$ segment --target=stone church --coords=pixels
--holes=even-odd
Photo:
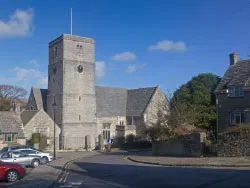
[[[157,111],[168,108],[168,99],[162,90],[159,86],[135,89],[118,88],[98,86],[95,85],[95,41],[90,38],[86,38],[65,34],[59,37],[49,43],[48,85],[48,89],[32,88],[28,101],[27,110],[32,111],[44,110],[53,120],[55,114],[55,122],[60,128],[60,149],[77,149],[85,147],[85,139],[87,135],[91,141],[91,147],[94,148],[98,145],[98,139],[99,135],[103,135],[104,140],[118,136],[125,136],[129,134],[133,134],[140,139],[146,139],[145,132],[146,127],[151,126],[157,121]]]

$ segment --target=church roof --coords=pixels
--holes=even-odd
[[[155,91],[157,87],[152,87],[135,89],[115,88],[110,87],[96,86],[96,90],[97,110],[97,115],[100,117],[121,116],[141,116],[146,108]]]
[[[100,117],[120,116],[126,116],[127,90],[128,89],[122,88],[114,88],[110,87],[96,86],[96,101],[97,115]]]
[[[117,88],[112,87],[96,86],[96,104],[97,116],[101,117],[124,116],[141,116],[144,112],[154,93],[157,87],[152,87],[135,89]],[[47,103],[47,90],[45,89],[33,88],[34,97],[37,105],[37,109],[39,110],[42,108],[46,109]],[[26,124],[29,119],[37,111],[25,111],[25,120]]]
[[[23,132],[21,119],[19,114],[14,113],[16,112],[4,111],[0,111],[0,129],[2,133],[17,133],[17,138],[24,138],[24,134]]]
[[[127,91],[127,102],[126,115],[129,116],[138,116],[142,115],[147,106],[151,99],[157,87],[150,87],[146,88],[132,89]]]
[[[33,88],[32,87],[33,92],[37,107],[38,111],[39,110],[43,108],[46,112],[47,110],[47,94],[48,90],[47,89]]]
[[[232,65],[228,68],[220,82],[217,87],[215,91],[215,93],[221,93],[225,92],[225,88],[226,89],[233,86],[238,86],[246,88],[249,88],[250,86],[250,60],[242,60],[233,65]]]
[[[25,126],[35,115],[38,111],[36,110],[32,110],[34,111],[23,111],[21,114],[21,119],[23,123],[23,126]]]

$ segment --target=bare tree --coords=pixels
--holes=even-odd
[[[157,121],[153,124],[153,126],[147,128],[146,130],[146,134],[153,140],[166,140],[172,137],[182,134],[187,130],[187,131],[194,128],[192,125],[194,120],[190,117],[194,117],[190,114],[194,113],[192,109],[187,110],[178,96],[174,96],[168,95],[170,96],[169,105],[166,106],[166,104],[160,102],[157,104],[158,108],[158,113],[157,111],[156,117]]]
[[[9,110],[11,102],[15,100],[16,99],[18,99],[26,97],[27,93],[27,92],[24,88],[16,86],[10,85],[0,85],[0,111],[4,111]]]

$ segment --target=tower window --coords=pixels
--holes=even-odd
[[[56,58],[57,54],[57,47],[55,47],[54,50],[54,55]]]
[[[53,69],[53,73],[56,74],[57,70],[55,66]]]
[[[81,96],[79,96],[79,103],[81,100]]]
[[[81,120],[81,116],[79,114],[79,120]]]

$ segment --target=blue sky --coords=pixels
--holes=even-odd
[[[48,1],[41,1],[27,0],[17,1],[2,0],[0,10],[0,84],[12,84],[22,86],[29,90],[30,86],[47,88],[48,43],[63,33],[70,33],[70,8],[73,8],[73,34],[88,37],[94,38],[96,42],[97,85],[132,88],[160,85],[167,94],[200,73],[212,73],[222,76],[229,65],[229,59],[228,54],[233,51],[239,53],[242,59],[246,59],[250,53],[250,1],[246,0],[237,1],[229,0],[212,0],[208,1],[192,0],[187,1],[179,0],[156,0],[152,1],[142,0],[115,1],[108,0]]]

